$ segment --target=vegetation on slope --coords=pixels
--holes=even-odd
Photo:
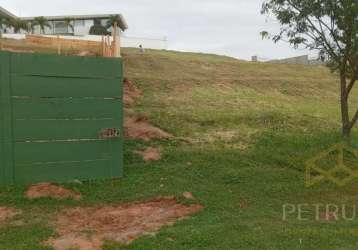
[[[125,176],[121,180],[89,182],[83,185],[71,184],[65,185],[77,189],[82,193],[83,200],[79,202],[81,206],[104,204],[116,204],[128,201],[144,200],[161,195],[180,195],[190,191],[205,208],[201,213],[164,229],[156,237],[146,236],[126,247],[109,241],[106,249],[329,249],[357,249],[357,221],[316,221],[312,219],[300,222],[293,214],[287,221],[282,221],[282,205],[287,204],[315,203],[357,204],[357,184],[353,183],[340,188],[328,182],[309,188],[305,187],[304,177],[305,161],[340,140],[338,84],[337,78],[325,68],[294,65],[279,65],[247,62],[213,55],[156,51],[148,51],[143,55],[132,49],[124,49],[125,73],[143,92],[143,97],[134,108],[137,113],[147,113],[154,124],[174,135],[177,139],[147,142],[127,140],[125,148]],[[59,208],[78,205],[77,202],[48,200],[28,201],[23,198],[24,187],[0,188],[0,204],[24,209],[20,218],[23,223],[12,223],[0,229],[0,249],[46,249],[39,244],[54,233],[50,221]],[[134,151],[145,146],[161,146],[164,151],[163,160],[146,164]],[[352,105],[358,105],[357,94],[353,93]],[[314,207],[308,207],[308,215],[314,214]],[[358,138],[355,130],[352,138]]]
[[[138,108],[156,117],[158,123],[177,135],[186,137],[205,142],[220,141],[220,134],[233,135],[233,144],[241,143],[246,146],[251,144],[249,139],[256,137],[265,132],[279,132],[304,133],[310,135],[324,131],[339,130],[340,115],[339,110],[339,86],[335,75],[330,74],[329,70],[321,66],[282,65],[263,63],[252,63],[219,56],[169,52],[157,52],[153,51],[144,55],[132,51],[125,54],[126,75],[141,87],[146,93]],[[358,103],[358,95],[353,95],[352,103]]]

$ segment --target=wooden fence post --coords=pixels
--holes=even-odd
[[[117,22],[114,22],[114,24],[112,28],[112,34],[113,38],[112,43],[112,52],[113,58],[116,54],[116,48],[115,43],[116,45],[117,28],[116,29],[117,25]]]
[[[120,44],[118,28],[118,24],[119,23],[115,22],[113,28],[113,40],[112,47],[113,53],[113,57],[121,57],[120,52]]]
[[[113,50],[112,52],[111,41],[110,36],[108,36],[107,39],[107,55],[108,57],[112,57],[112,54]]]
[[[105,54],[105,42],[103,34],[102,36],[102,40],[101,47],[102,55],[104,58]]]

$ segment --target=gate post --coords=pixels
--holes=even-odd
[[[0,133],[1,138],[0,153],[1,153],[0,160],[0,184],[14,184],[14,168],[13,145],[13,139],[12,132],[13,128],[12,115],[11,85],[10,72],[10,63],[11,57],[10,53],[6,52],[0,52],[0,104],[0,113],[1,117],[0,122],[2,123],[0,127],[1,129]]]

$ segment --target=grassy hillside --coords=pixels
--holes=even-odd
[[[169,249],[355,249],[357,244],[355,226],[357,221],[316,221],[311,217],[316,213],[311,204],[321,203],[352,206],[358,201],[355,183],[339,188],[331,183],[305,188],[305,162],[340,140],[339,83],[337,77],[324,67],[315,66],[283,65],[247,62],[212,55],[184,53],[151,51],[143,55],[133,50],[125,50],[126,76],[134,81],[144,92],[144,96],[136,107],[136,111],[148,113],[155,124],[176,136],[188,139],[186,144],[180,141],[158,142],[164,146],[166,154],[162,162],[150,164],[143,171],[144,190],[148,187],[156,189],[158,184],[149,184],[158,181],[166,186],[159,191],[166,193],[180,193],[186,190],[192,191],[207,208],[205,212],[190,222],[163,232],[158,240],[144,239],[125,249],[153,248],[158,249],[164,246]],[[298,221],[296,213],[287,221],[282,220],[282,206],[287,203],[294,204],[308,203],[309,221]],[[135,160],[129,164],[129,176],[141,168]],[[352,107],[357,108],[358,96],[356,91],[352,96]],[[139,145],[130,143],[131,147],[135,148]]]
[[[83,196],[80,206],[104,204],[114,204],[130,201],[144,200],[161,195],[174,195],[181,196],[183,192],[191,192],[205,208],[202,212],[171,227],[165,227],[156,237],[146,236],[127,246],[121,246],[113,242],[108,242],[106,249],[273,249],[357,249],[357,221],[314,220],[315,207],[307,206],[305,213],[309,220],[299,221],[295,215],[290,215],[287,221],[282,220],[283,204],[325,204],[350,205],[358,203],[357,184],[353,183],[340,188],[328,182],[309,188],[305,188],[305,161],[340,140],[339,131],[340,127],[339,116],[338,79],[325,68],[317,66],[280,65],[247,62],[213,55],[156,51],[148,51],[143,55],[132,49],[124,49],[125,76],[132,80],[143,92],[143,96],[133,108],[133,112],[148,114],[152,123],[174,135],[175,139],[149,142],[126,140],[125,153],[125,177],[118,181],[90,182],[83,185],[66,184],[79,190]],[[66,206],[77,206],[78,202],[45,200],[28,201],[23,198],[25,187],[1,188],[0,204],[21,208],[24,212],[22,225],[10,224],[0,230],[0,249],[46,249],[38,244],[54,233],[50,223],[53,213]],[[162,160],[146,164],[134,151],[146,146],[161,146],[164,152]],[[358,106],[358,94],[354,92],[352,102],[353,108]],[[354,130],[352,143],[356,146],[357,130]]]
[[[158,241],[142,240],[127,249],[151,246],[157,250],[162,244],[171,249],[355,249],[357,232],[352,231],[357,222],[336,221],[318,222],[312,218],[308,221],[298,221],[296,213],[287,221],[282,221],[282,208],[283,204],[320,203],[324,204],[351,205],[357,203],[357,185],[353,184],[340,188],[327,183],[309,188],[305,187],[304,173],[306,161],[340,140],[339,83],[337,77],[324,67],[292,65],[280,65],[240,61],[225,57],[199,54],[151,51],[143,56],[131,50],[125,52],[126,76],[133,80],[144,92],[144,97],[136,107],[136,111],[149,113],[155,124],[177,136],[188,138],[190,143],[172,142],[164,143],[166,152],[165,158],[160,164],[150,164],[143,174],[152,175],[157,170],[157,175],[166,178],[164,191],[170,193],[191,190],[207,208],[204,213],[182,227],[166,231]],[[353,108],[358,106],[358,96],[356,91],[351,99]],[[311,216],[316,212],[309,206],[308,212]],[[165,241],[166,237],[174,237],[175,241]],[[134,163],[132,172],[139,168]]]
[[[188,137],[196,141],[215,143],[220,141],[221,137],[233,137],[229,142],[234,145],[241,144],[243,148],[252,145],[252,139],[256,138],[265,132],[296,133],[304,133],[308,135],[340,129],[339,96],[339,87],[337,78],[324,67],[314,66],[288,65],[281,65],[240,61],[230,58],[211,55],[152,51],[144,55],[139,54],[132,50],[128,50],[125,54],[126,76],[134,81],[145,93],[144,97],[137,107],[138,110],[150,113],[158,124],[178,136]],[[358,96],[353,92],[352,105],[358,104]]]

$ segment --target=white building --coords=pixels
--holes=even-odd
[[[95,23],[101,24],[104,27],[111,16],[118,16],[118,25],[122,31],[128,30],[128,26],[122,14],[97,14],[95,15],[80,15],[58,16],[47,16],[43,17],[47,20],[48,24],[45,28],[45,34],[48,35],[88,35],[91,28]],[[0,8],[0,16],[11,19],[19,19],[29,23],[29,25],[34,21],[36,17],[18,17],[1,7]],[[12,28],[2,27],[3,33],[13,33]],[[39,26],[34,26],[33,32],[40,35],[41,31]],[[66,24],[66,20],[71,20],[70,23],[72,27]]]
[[[122,47],[133,47],[138,48],[141,44],[144,48],[166,50],[168,47],[168,40],[165,38],[131,37],[127,37],[123,32],[129,28],[122,14],[96,14],[94,15],[81,15],[59,16],[47,16],[43,17],[47,20],[49,27],[45,27],[45,31],[43,35],[59,35],[63,38],[96,41],[102,41],[102,36],[90,36],[89,32],[92,26],[97,22],[104,26],[106,26],[108,20],[112,15],[118,16],[118,24],[120,28],[121,44]],[[42,33],[39,26],[34,27],[33,31],[21,31],[20,34],[14,34],[13,28],[3,26],[2,29],[3,37],[15,39],[26,39],[25,33],[41,34]],[[27,22],[29,25],[34,21],[35,17],[18,17],[0,6],[0,16],[9,19],[18,19]],[[71,28],[66,24],[67,20],[71,20]],[[111,27],[107,30],[111,32]]]

